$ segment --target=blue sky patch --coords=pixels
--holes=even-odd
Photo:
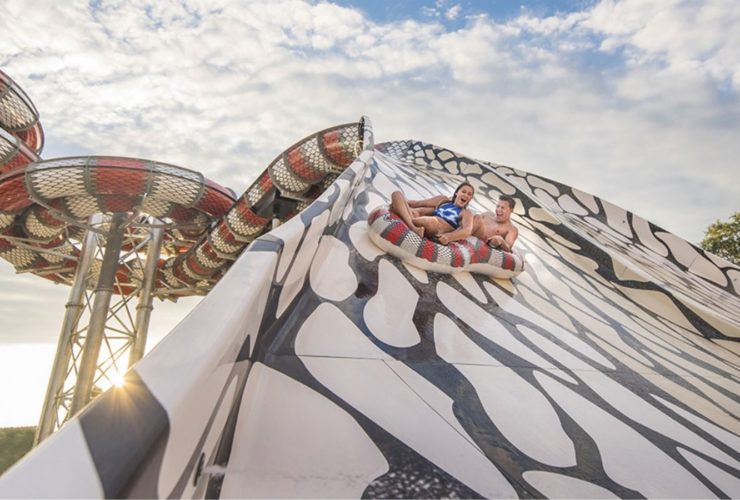
[[[467,18],[484,14],[498,22],[504,22],[525,13],[538,17],[544,17],[583,10],[593,5],[596,0],[524,0],[520,1],[504,0],[407,0],[400,2],[380,2],[372,0],[336,0],[334,4],[358,9],[365,13],[372,20],[379,23],[397,22],[411,19],[422,22],[438,21],[450,30],[458,29],[464,26]]]

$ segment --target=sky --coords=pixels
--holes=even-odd
[[[100,154],[147,158],[200,171],[210,179],[241,193],[282,150],[315,131],[370,116],[377,141],[416,139],[442,146],[466,155],[542,175],[607,199],[696,244],[709,224],[740,210],[740,3],[735,0],[649,0],[465,1],[441,0],[304,2],[295,0],[104,1],[3,0],[0,18],[0,67],[26,91],[39,111],[47,139],[42,158]],[[0,260],[0,402],[0,426],[36,424],[69,289],[29,275],[16,275],[9,263]],[[155,344],[198,300],[190,299],[178,304],[156,303],[150,335]]]

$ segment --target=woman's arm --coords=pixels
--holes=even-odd
[[[460,227],[453,231],[439,235],[436,240],[441,244],[446,245],[451,242],[467,238],[472,234],[473,224],[473,214],[468,209],[464,209],[461,213],[462,221]]]

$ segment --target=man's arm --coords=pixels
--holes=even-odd
[[[509,248],[506,252],[511,252],[511,249],[514,248],[514,243],[519,236],[519,230],[516,226],[512,226],[511,230],[506,236],[506,244],[507,244]]]
[[[507,234],[505,238],[505,243],[507,248],[506,251],[511,252],[513,248],[515,242],[518,236],[518,228],[512,225],[512,229]]]
[[[495,235],[487,239],[486,242],[491,246],[497,249],[505,251],[511,253],[514,244],[518,236],[518,230],[516,227],[512,227],[512,229],[508,231],[504,238],[498,235]]]

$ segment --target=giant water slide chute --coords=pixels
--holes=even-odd
[[[83,232],[91,226],[90,219],[94,214],[127,213],[131,219],[154,217],[165,230],[165,252],[159,263],[155,286],[158,297],[173,297],[206,293],[250,242],[269,228],[292,217],[323,191],[352,160],[360,142],[362,123],[350,123],[329,128],[300,141],[275,159],[237,201],[231,191],[206,178],[198,172],[173,165],[141,159],[101,156],[62,158],[40,161],[18,137],[0,129],[0,148],[7,144],[7,154],[0,158],[0,256],[7,260],[20,272],[31,272],[56,282],[71,284],[76,271]],[[117,272],[116,293],[124,293],[142,279],[141,261],[121,262]]]
[[[39,114],[30,98],[6,73],[0,70],[0,132],[4,131],[8,134],[17,138],[19,142],[10,141],[4,136],[0,142],[0,163],[6,169],[6,161],[17,154],[19,150],[28,149],[33,156],[39,155],[43,149],[44,141],[43,129],[39,120]],[[30,157],[27,151],[21,151],[20,157]]]
[[[311,203],[284,224],[256,238],[193,311],[127,374],[124,386],[109,390],[0,479],[0,496],[211,497],[405,497],[704,498],[740,496],[740,366],[737,340],[740,335],[740,268],[703,251],[630,212],[577,189],[509,167],[470,159],[446,149],[413,140],[377,144],[368,137],[359,156]],[[526,271],[509,281],[470,273],[438,274],[421,270],[385,253],[368,239],[367,215],[401,189],[410,199],[451,192],[462,179],[477,187],[473,210],[492,210],[500,193],[516,198],[517,249],[526,255]]]

